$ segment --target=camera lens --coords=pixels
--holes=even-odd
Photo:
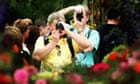
[[[58,22],[56,24],[56,29],[59,30],[64,30],[64,27],[62,23]]]
[[[77,19],[77,20],[81,21],[81,20],[83,17],[83,13],[77,13],[76,17]]]

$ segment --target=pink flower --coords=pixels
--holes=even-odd
[[[66,78],[67,81],[71,84],[83,84],[83,82],[81,76],[75,73],[71,74],[69,74]]]
[[[36,67],[32,65],[28,66],[25,66],[24,69],[26,69],[29,75],[29,77],[32,76],[32,75],[37,73],[38,71]]]
[[[110,78],[113,82],[113,80],[117,80],[117,77],[118,79],[121,75],[122,73],[118,68],[116,71],[112,72],[111,76],[110,74]]]
[[[47,84],[46,80],[44,79],[39,79],[35,81],[35,84]]]
[[[20,84],[28,84],[28,72],[24,69],[17,69],[14,73],[14,79],[17,84],[19,83]]]
[[[123,71],[128,69],[129,65],[128,64],[128,60],[124,60],[126,61],[121,61],[119,64],[119,68]]]
[[[96,64],[90,68],[97,74],[100,74],[108,70],[110,66],[106,63],[102,62],[97,64]]]
[[[136,57],[132,57],[134,56],[128,58],[128,64],[129,66],[133,66],[136,62]]]

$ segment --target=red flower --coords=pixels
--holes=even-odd
[[[96,65],[92,66],[92,69],[95,73],[100,74],[108,70],[110,66],[106,63],[102,62],[103,63],[94,64]]]
[[[119,59],[121,60],[125,60],[127,55],[129,51],[129,49],[127,47],[124,52],[121,53]]]
[[[126,48],[125,51],[120,54],[119,59],[121,60],[125,60],[127,55],[129,51],[129,48]]]
[[[129,52],[129,48],[126,48],[125,51],[127,54]]]
[[[9,76],[2,74],[0,74],[0,84],[11,84],[12,82],[12,78]]]
[[[71,74],[69,74],[66,78],[67,81],[71,84],[83,84],[83,82],[81,76],[75,73]]]
[[[133,68],[133,69],[135,72],[140,74],[140,61],[136,62],[136,63]]]
[[[110,60],[112,61],[117,59],[117,53],[119,52],[115,51],[111,53],[110,52],[109,59]]]
[[[126,58],[127,53],[123,52],[122,54],[121,52],[119,59],[121,60],[125,60]]]
[[[10,57],[4,53],[0,54],[0,59],[5,63],[9,63],[10,61]]]

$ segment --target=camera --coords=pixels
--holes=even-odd
[[[58,21],[56,24],[56,30],[64,30],[64,28],[63,24]]]
[[[80,21],[81,21],[81,20],[83,17],[83,13],[77,13],[76,16],[77,20]]]

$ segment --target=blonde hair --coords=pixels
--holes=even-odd
[[[32,23],[32,20],[28,18],[23,18],[25,19],[18,19],[14,21],[13,26],[14,26],[20,29],[20,30],[22,34],[28,29],[28,25],[29,27]]]
[[[64,15],[57,12],[55,12],[51,13],[48,17],[47,22],[51,24],[52,23],[54,19],[60,20],[61,19],[65,20],[65,19]]]

